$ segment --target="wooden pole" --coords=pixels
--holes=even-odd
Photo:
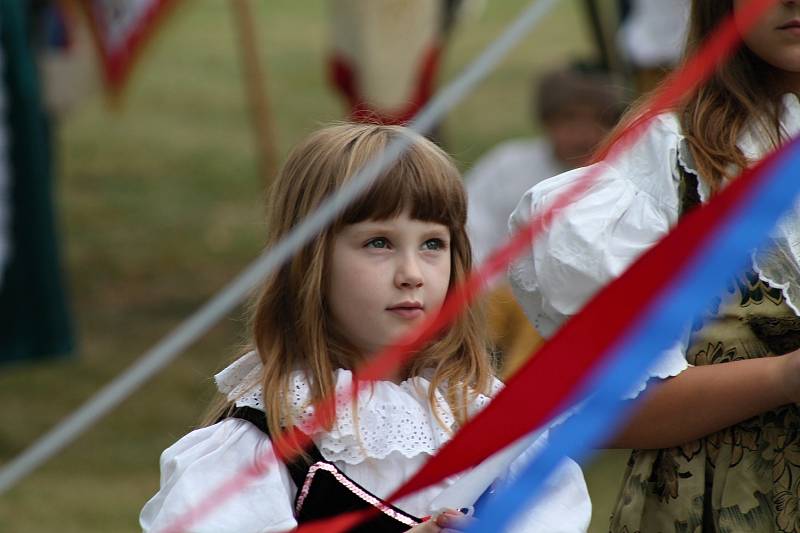
[[[244,83],[250,105],[252,119],[256,137],[256,147],[259,160],[259,169],[263,183],[268,186],[277,170],[277,152],[264,73],[259,60],[259,48],[250,0],[231,0],[234,18],[239,39],[240,55],[243,67]]]
[[[598,5],[597,0],[584,0],[584,5],[590,28],[602,66],[610,72],[614,72],[621,73],[622,71],[618,56],[612,44],[602,17]]]

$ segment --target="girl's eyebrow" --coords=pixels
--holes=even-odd
[[[394,229],[391,224],[379,221],[364,221],[350,226],[350,230],[354,233],[360,234],[363,233],[384,232],[388,232]]]
[[[427,234],[435,234],[433,235],[439,234],[447,236],[451,235],[451,231],[449,227],[440,223],[436,222],[425,223],[430,226],[423,231]]]
[[[390,233],[401,230],[397,226],[390,221],[380,221],[371,220],[364,221],[351,225],[347,228],[351,234],[358,236],[374,233]],[[423,230],[425,234],[437,236],[444,236],[446,237],[450,235],[450,229],[446,226],[437,222],[427,222],[423,221],[423,223],[429,226]]]
[[[439,239],[445,242],[450,242],[451,238],[452,238],[450,233],[446,231],[438,230],[434,230],[427,232],[423,235],[423,239],[427,240],[428,239]]]

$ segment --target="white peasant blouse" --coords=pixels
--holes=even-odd
[[[675,114],[663,114],[654,119],[643,136],[624,153],[612,153],[610,157],[592,166],[569,171],[541,182],[526,192],[509,219],[510,231],[515,231],[544,209],[567,188],[595,166],[599,177],[582,197],[562,210],[536,240],[531,250],[510,266],[509,277],[516,296],[529,318],[540,333],[548,338],[566,320],[577,313],[599,289],[623,273],[632,262],[666,235],[679,219],[679,165],[689,172],[697,174]],[[800,294],[800,203],[786,216],[772,233],[772,245],[753,257],[753,269],[771,286],[782,289],[789,305],[797,312]],[[685,357],[686,341],[684,337],[662,355],[650,370],[649,378],[664,378],[678,374],[688,366]],[[783,96],[782,124],[787,136],[792,137],[800,133],[800,102],[794,93]],[[738,143],[749,161],[758,161],[770,148],[756,132],[755,127],[749,127]],[[702,201],[708,200],[709,192],[703,180],[699,180],[699,194]],[[643,381],[630,392],[631,398],[645,387]]]
[[[451,436],[436,420],[427,400],[429,381],[422,377],[415,377],[398,384],[386,380],[360,391],[358,406],[359,433],[355,428],[350,401],[337,406],[337,419],[331,431],[314,430],[308,425],[314,409],[308,406],[309,389],[303,374],[297,371],[292,380],[292,405],[302,412],[298,425],[309,434],[325,459],[332,462],[346,475],[378,497],[385,498],[414,474]],[[232,418],[191,432],[164,451],[161,457],[160,491],[145,504],[140,516],[140,524],[145,532],[161,530],[202,500],[208,492],[265,453],[273,453],[269,437],[247,421]],[[204,519],[190,528],[190,532],[271,532],[286,531],[296,527],[292,506],[297,489],[283,464],[279,463]],[[591,516],[591,504],[580,467],[568,458],[546,483],[546,493],[535,506],[525,511],[512,530],[525,533],[542,532],[586,532]],[[258,356],[251,351],[215,376],[218,388],[238,405],[263,410],[262,391],[256,380],[262,368]],[[399,500],[395,505],[417,517],[431,514],[430,504],[443,489],[458,481],[457,474],[441,483]],[[540,438],[510,466],[507,478],[512,478],[544,442],[546,436]],[[449,428],[454,428],[455,421],[442,395],[437,391],[439,415]],[[348,370],[338,370],[335,377],[337,393],[350,387],[352,375]],[[491,400],[480,394],[472,404],[469,414],[475,414]],[[494,393],[503,385],[494,381]]]

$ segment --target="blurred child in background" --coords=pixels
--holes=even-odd
[[[597,145],[616,124],[626,105],[626,90],[609,75],[599,71],[574,66],[552,70],[536,80],[532,87],[531,108],[532,121],[541,125],[544,134],[536,138],[514,139],[502,143],[483,156],[465,176],[469,202],[468,229],[478,264],[507,238],[509,217],[523,193],[541,180],[587,163]],[[490,296],[489,319],[492,339],[501,353],[503,374],[507,376],[523,363],[541,341],[541,337],[530,325],[513,297],[507,284],[502,282]]]

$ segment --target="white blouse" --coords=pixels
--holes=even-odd
[[[530,320],[543,335],[550,336],[566,320],[577,313],[598,290],[624,272],[631,263],[668,233],[678,220],[680,206],[678,165],[696,175],[690,153],[675,114],[663,114],[654,119],[643,136],[624,153],[612,153],[607,159],[589,167],[569,171],[539,183],[524,194],[509,221],[510,231],[515,231],[544,209],[569,186],[581,178],[590,167],[599,169],[598,178],[583,196],[560,212],[536,240],[531,250],[510,266],[509,275],[515,293]],[[771,247],[753,257],[753,267],[764,281],[783,290],[788,303],[797,312],[800,295],[800,204],[773,230]],[[664,378],[678,374],[688,366],[685,359],[686,339],[681,339],[656,362],[650,372],[650,377]],[[782,125],[789,138],[800,132],[800,103],[793,93],[783,97]],[[739,147],[750,162],[760,159],[770,148],[751,126],[740,139]],[[709,192],[703,180],[698,180],[701,201],[707,201]],[[631,391],[632,396],[645,387],[643,382]]]
[[[358,417],[360,434],[356,431],[350,401],[337,406],[338,417],[331,431],[312,430],[308,424],[314,409],[308,406],[309,388],[301,372],[293,376],[291,402],[302,413],[298,425],[309,433],[325,459],[332,462],[346,475],[378,497],[386,497],[414,474],[452,435],[436,421],[427,401],[428,380],[420,376],[398,383],[383,381],[359,392]],[[144,507],[139,518],[143,531],[159,531],[199,502],[212,489],[263,454],[272,452],[271,442],[265,434],[248,422],[233,418],[191,432],[162,453],[160,490]],[[284,465],[280,463],[189,530],[193,532],[269,532],[286,531],[296,526],[291,505],[297,490]],[[514,530],[525,532],[585,532],[590,521],[591,505],[580,466],[567,458],[547,482],[545,495],[535,507],[525,511]],[[262,365],[254,352],[242,357],[216,376],[218,388],[239,406],[247,406],[263,410],[263,398],[257,380]],[[458,481],[459,475],[397,501],[396,506],[417,517],[431,514],[430,504],[442,490]],[[442,395],[437,391],[439,414],[448,428],[455,428],[455,421]],[[545,442],[540,439],[509,468],[509,478],[523,467],[528,457]],[[349,371],[340,370],[336,374],[336,391],[347,390],[353,378]],[[471,405],[470,414],[476,413],[491,400],[481,394]],[[502,386],[497,380],[493,388],[495,392]]]

